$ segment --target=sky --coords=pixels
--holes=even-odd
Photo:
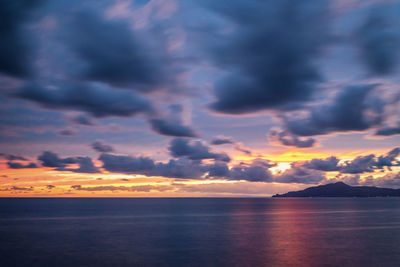
[[[0,197],[263,197],[316,185],[342,181],[350,185],[400,188],[400,15],[400,1],[382,0],[292,0],[219,0],[119,0],[113,1],[83,0],[28,0],[12,1],[0,0],[0,7],[0,160]]]

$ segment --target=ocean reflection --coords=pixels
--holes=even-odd
[[[397,266],[400,261],[400,200],[391,198],[350,199],[0,199],[0,266]]]

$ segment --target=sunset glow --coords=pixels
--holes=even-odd
[[[135,0],[87,1],[36,1],[4,7],[4,25],[0,41],[0,197],[258,197],[340,181],[356,186],[400,187],[400,60],[399,1],[296,1],[287,5],[280,1],[234,1],[230,4],[217,1]]]

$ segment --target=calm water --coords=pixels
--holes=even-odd
[[[0,199],[0,266],[6,266],[400,266],[400,198],[369,198],[365,199]]]

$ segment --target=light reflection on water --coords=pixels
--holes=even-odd
[[[343,199],[312,199],[0,199],[0,266],[399,266],[400,258],[400,199],[393,198]]]

